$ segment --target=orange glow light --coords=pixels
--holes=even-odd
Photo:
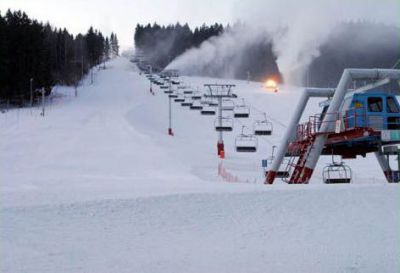
[[[269,91],[277,92],[278,90],[278,85],[276,81],[272,79],[268,79],[264,84],[265,88]]]

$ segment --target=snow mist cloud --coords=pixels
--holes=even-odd
[[[244,56],[244,49],[249,45],[256,43],[272,41],[274,53],[276,54],[278,67],[285,80],[289,82],[298,82],[306,68],[310,65],[313,59],[319,56],[319,47],[326,42],[331,32],[338,23],[346,21],[352,21],[365,20],[373,22],[400,25],[400,20],[397,13],[400,8],[400,0],[351,0],[347,1],[327,0],[305,0],[301,1],[289,0],[249,0],[235,2],[234,17],[239,23],[234,25],[231,30],[218,37],[206,41],[198,48],[189,50],[174,60],[167,68],[180,69],[183,73],[194,74],[204,74],[211,75],[214,70],[227,77],[234,75],[235,69]]]

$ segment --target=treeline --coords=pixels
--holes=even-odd
[[[188,49],[193,47],[197,47],[204,41],[214,36],[218,36],[224,31],[224,27],[220,24],[216,24],[209,26],[204,24],[200,27],[198,27],[193,30],[186,24],[182,25],[178,23],[174,25],[162,26],[155,23],[152,25],[149,24],[145,25],[137,24],[134,37],[135,44],[135,48],[143,53],[146,57],[147,61],[153,65],[157,69],[163,69],[174,59]]]
[[[0,12],[0,100],[7,100],[12,103],[21,105],[30,100],[31,92],[31,83],[33,91],[45,88],[46,96],[50,94],[52,87],[56,84],[77,85],[90,68],[119,54],[118,37],[114,34],[106,38],[101,32],[90,27],[86,34],[71,35],[66,29],[53,28],[49,23],[44,24],[28,17],[26,13],[19,11],[13,11],[8,10],[4,17]],[[38,92],[33,92],[37,96]]]

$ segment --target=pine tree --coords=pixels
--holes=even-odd
[[[119,56],[119,47],[117,35],[113,33],[111,33],[110,40],[112,56],[115,57],[115,56]]]
[[[110,59],[110,42],[108,37],[106,37],[104,44],[104,58],[106,61]]]
[[[30,101],[30,83],[33,82],[33,90],[45,88],[46,96],[50,94],[53,85],[58,84],[76,85],[89,68],[99,63],[110,54],[110,40],[106,41],[102,34],[91,27],[85,36],[80,34],[75,37],[65,29],[54,29],[48,24],[43,24],[31,19],[24,13],[20,11],[13,11],[8,10],[5,16],[0,14],[0,100],[6,99],[14,104],[23,105],[24,101]]]

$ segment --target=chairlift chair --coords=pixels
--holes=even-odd
[[[187,88],[185,89],[184,89],[183,93],[187,95],[195,93],[194,92],[191,88]]]
[[[234,111],[234,117],[237,118],[248,118],[250,114],[250,109],[245,103],[243,98],[242,100],[242,104],[238,105],[235,106]]]
[[[201,111],[201,115],[215,115],[216,113],[216,107],[207,105],[203,105],[203,109]]]
[[[253,125],[253,131],[254,135],[271,135],[273,130],[273,126],[272,122],[268,121],[266,117],[266,115],[264,112],[264,119],[255,121]]]
[[[277,172],[276,171],[276,176],[277,178],[281,178],[282,180],[286,180],[290,177],[289,168],[288,170],[288,165],[291,164],[290,159],[288,158],[284,158],[282,161],[281,165]]]
[[[210,100],[208,103],[209,106],[213,106],[214,107],[218,106],[218,102],[215,100]]]
[[[186,96],[184,100],[181,104],[181,106],[188,106],[188,107],[192,106],[193,102],[191,98],[187,97]]]
[[[193,97],[192,100],[192,105],[190,107],[191,110],[202,110],[203,108],[203,107],[200,102],[199,100],[193,100]]]
[[[281,164],[281,165],[276,173],[276,177],[278,178],[285,179],[289,178],[289,172],[287,167],[290,162],[291,161],[287,158],[284,158]],[[263,167],[265,172],[265,176],[269,175],[268,174],[267,168],[268,166],[266,165],[272,165],[273,161],[275,157],[274,154],[277,147],[274,145],[273,147],[272,145],[272,150],[271,155],[268,159],[264,160],[266,164]]]
[[[323,168],[323,182],[327,184],[335,184],[350,183],[352,178],[352,172],[350,167],[343,162],[334,162],[334,161]]]
[[[185,97],[183,95],[179,94],[177,98],[174,99],[175,102],[177,102],[181,103],[185,101]]]
[[[214,123],[215,127],[215,130],[219,132],[222,131],[232,131],[233,129],[233,119],[229,117],[222,117],[221,121],[221,125],[220,126],[218,118],[216,119]]]
[[[238,136],[235,139],[235,144],[236,152],[255,152],[257,151],[258,143],[257,137],[251,134],[245,134],[244,132],[245,126],[243,126],[242,129],[242,133]]]
[[[195,100],[201,100],[202,96],[203,95],[199,92],[194,92],[192,95],[192,99]]]
[[[233,100],[229,99],[223,99],[222,102],[222,110],[225,111],[233,111],[235,107],[235,104]]]
[[[174,90],[171,88],[167,89],[165,89],[164,92],[166,94],[170,94],[174,93]]]
[[[178,93],[174,92],[170,94],[169,93],[168,97],[171,98],[175,99],[178,98]]]
[[[180,84],[179,80],[173,79],[172,78],[171,83],[174,85],[179,85]]]

